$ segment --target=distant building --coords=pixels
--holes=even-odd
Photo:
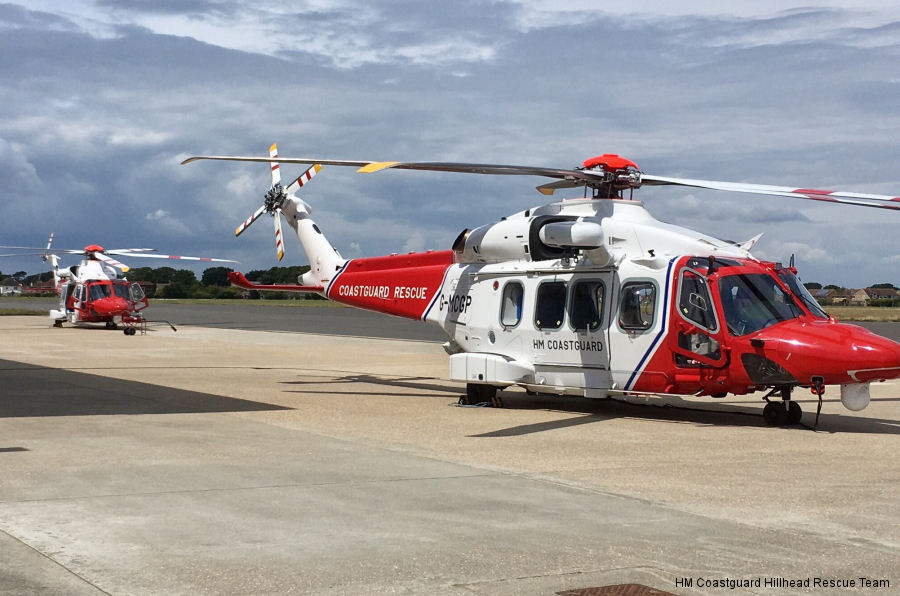
[[[812,295],[820,305],[829,305],[833,304],[833,300],[837,290],[831,289],[817,289],[815,290],[810,290]]]
[[[8,277],[0,280],[0,294],[5,296],[10,295],[17,295],[22,293],[21,289],[18,281],[11,277]]]
[[[900,297],[897,290],[890,288],[866,288],[865,290],[871,300],[888,299],[895,299]]]
[[[849,304],[857,306],[868,306],[869,300],[871,299],[869,295],[865,289],[859,289],[857,290],[851,290],[851,295],[849,299]]]

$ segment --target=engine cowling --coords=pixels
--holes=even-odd
[[[565,221],[561,222],[547,223],[539,229],[539,239],[547,246],[588,250],[599,248],[604,245],[604,233],[601,225],[593,222],[577,221]]]

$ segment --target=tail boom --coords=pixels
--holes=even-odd
[[[326,298],[351,306],[406,318],[423,320],[438,298],[447,271],[453,263],[454,255],[452,250],[354,259],[347,262],[333,278],[325,291]]]

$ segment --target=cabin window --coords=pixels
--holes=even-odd
[[[524,291],[523,285],[517,281],[513,281],[507,283],[504,287],[501,302],[501,307],[500,322],[503,327],[508,328],[517,326],[521,320],[523,303]]]
[[[593,331],[599,329],[602,323],[602,316],[605,286],[602,282],[594,280],[580,280],[573,285],[569,314],[570,324],[575,331]]]
[[[622,287],[622,291],[618,322],[620,327],[626,330],[647,330],[652,326],[656,307],[656,287],[652,282],[644,281],[640,282],[628,282]]]
[[[685,269],[681,274],[678,309],[681,315],[687,320],[699,327],[714,333],[717,329],[717,323],[707,283],[703,276],[693,270]]]
[[[537,292],[535,315],[535,326],[539,329],[558,329],[562,327],[565,313],[567,291],[565,282],[550,282],[539,285]]]

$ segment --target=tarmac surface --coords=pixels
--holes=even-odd
[[[464,388],[447,380],[448,362],[439,342],[239,329],[269,317],[249,307],[215,317],[223,328],[202,327],[190,309],[172,312],[178,332],[160,326],[133,337],[100,328],[51,328],[44,317],[0,317],[0,594],[547,594],[590,587],[636,583],[675,593],[831,594],[892,593],[900,586],[900,466],[900,382],[873,385],[871,406],[858,414],[845,410],[830,387],[816,432],[814,396],[797,395],[805,410],[802,425],[773,429],[762,423],[760,396],[715,400],[695,398],[592,400],[530,396],[515,390],[505,392],[503,409],[453,407]],[[314,319],[356,311],[311,307],[273,316],[285,325],[304,310]],[[377,316],[382,334],[404,335],[399,319]],[[790,580],[810,583],[810,588],[789,586]],[[154,302],[152,317],[165,318]]]

